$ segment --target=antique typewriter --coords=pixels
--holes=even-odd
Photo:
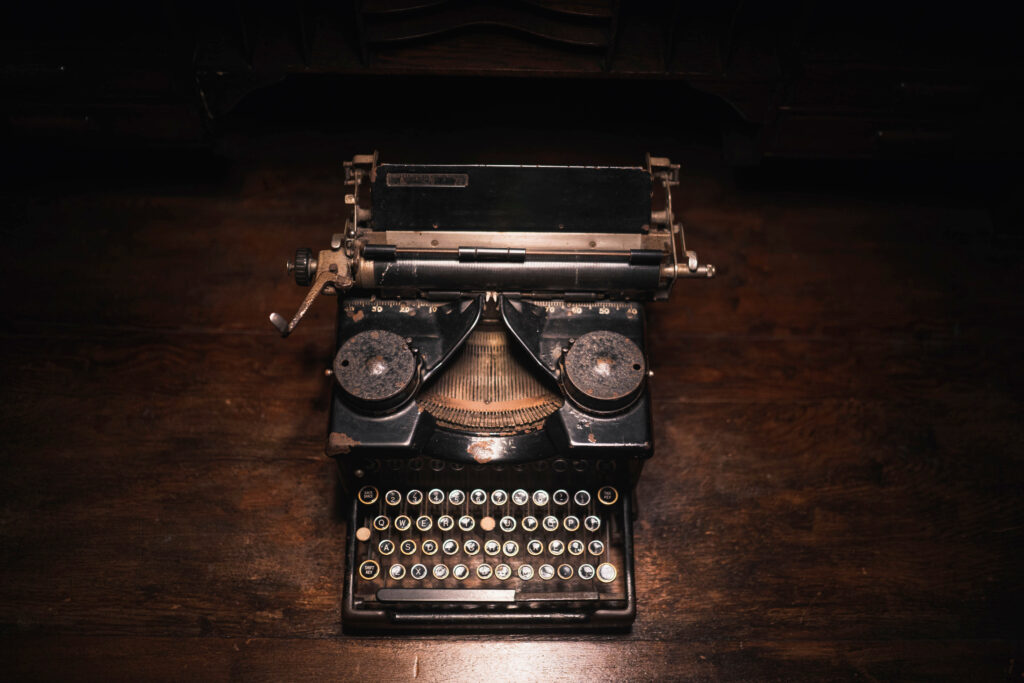
[[[649,155],[643,167],[380,164],[376,154],[357,156],[344,166],[351,216],[325,250],[298,249],[288,267],[299,285],[311,286],[295,317],[269,316],[284,337],[291,333],[319,294],[338,295],[337,341],[327,453],[336,459],[347,498],[348,533],[342,621],[347,628],[379,630],[494,628],[625,628],[636,616],[631,525],[635,514],[634,489],[642,467],[652,451],[643,300],[666,299],[678,277],[713,277],[714,266],[699,264],[673,217],[671,187],[678,183],[678,165]]]

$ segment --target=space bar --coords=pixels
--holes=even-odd
[[[376,596],[378,601],[385,602],[515,602],[515,590],[489,589],[440,589],[394,588],[378,590]]]

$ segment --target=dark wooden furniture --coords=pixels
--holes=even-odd
[[[279,340],[265,316],[298,300],[282,265],[297,244],[318,244],[344,216],[340,161],[364,150],[366,141],[306,136],[269,139],[236,137],[227,145],[228,171],[196,180],[206,164],[174,169],[162,156],[113,178],[98,158],[76,170],[55,162],[37,182],[12,175],[3,192],[0,442],[0,667],[10,679],[426,679],[1019,680],[1022,670],[1024,535],[1021,393],[1021,244],[981,205],[952,196],[739,188],[693,150],[655,148],[683,161],[684,179],[675,202],[694,244],[720,269],[716,281],[680,284],[671,302],[651,306],[649,332],[658,452],[641,481],[636,532],[639,615],[631,634],[608,636],[473,636],[383,639],[345,636],[339,619],[344,536],[333,465],[323,454],[334,307],[322,305],[291,339]],[[656,144],[592,141],[573,154],[539,153],[553,138],[517,148],[517,136],[461,135],[460,159],[500,138],[489,155],[578,162],[597,149],[618,149],[626,161]],[[388,158],[397,158],[424,139],[413,133],[389,141]]]

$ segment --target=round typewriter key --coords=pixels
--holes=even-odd
[[[468,515],[464,515],[459,518],[458,523],[459,528],[463,531],[467,532],[472,530],[475,526],[474,518]]]
[[[458,552],[459,546],[458,542],[453,539],[447,539],[442,542],[442,551],[447,555],[452,555]]]
[[[421,545],[421,549],[424,554],[429,555],[435,555],[438,549],[438,545],[436,541],[428,539],[423,541]]]
[[[601,524],[601,518],[596,515],[588,515],[584,520],[583,524],[586,529],[591,532],[596,532],[600,528]]]
[[[570,565],[566,564],[563,564],[558,567],[557,572],[559,578],[563,580],[568,580],[572,578],[574,569]]]
[[[530,554],[535,556],[541,554],[544,550],[544,546],[542,542],[535,539],[531,539],[527,544],[527,550]]]
[[[553,566],[549,564],[542,564],[538,569],[538,574],[543,580],[548,580],[552,579],[555,575],[555,570]]]
[[[589,564],[581,564],[577,571],[578,576],[582,579],[586,580],[590,580],[594,578],[595,574],[595,570],[593,566]]]
[[[565,548],[564,542],[560,540],[556,539],[549,542],[548,547],[549,553],[552,555],[560,555],[564,552]]]
[[[495,522],[494,517],[486,516],[481,519],[480,524],[481,529],[485,531],[492,531],[495,527]]]
[[[579,506],[586,506],[590,503],[591,499],[590,493],[584,490],[576,491],[574,498],[575,503]]]
[[[428,572],[427,568],[422,564],[417,563],[412,566],[410,570],[410,575],[413,579],[418,580],[422,580],[427,576]]]
[[[603,563],[597,567],[597,578],[604,583],[609,583],[613,581],[617,578],[617,571],[615,567],[609,563]]]
[[[580,525],[580,521],[578,517],[571,515],[564,518],[563,522],[563,526],[566,530],[570,532],[574,532],[578,529]]]
[[[507,494],[504,490],[496,489],[491,494],[491,501],[493,505],[499,506],[503,505],[507,502],[508,498]]]
[[[449,570],[447,566],[443,564],[438,564],[433,567],[432,573],[435,579],[442,580],[447,578],[449,574]]]
[[[515,530],[517,524],[515,518],[509,516],[505,516],[500,519],[499,525],[502,530],[506,532],[511,532]]]
[[[373,560],[366,560],[359,566],[359,574],[362,579],[371,580],[377,577],[380,568],[377,562]]]
[[[456,564],[452,569],[452,576],[456,579],[460,581],[466,579],[469,575],[469,571],[468,567],[464,564]]]
[[[456,489],[449,492],[448,497],[449,503],[453,505],[460,506],[465,502],[466,498],[465,493],[461,490]]]
[[[543,490],[538,490],[533,493],[532,499],[535,506],[544,506],[548,504],[549,500],[549,496],[547,492]]]
[[[529,500],[529,496],[528,492],[522,489],[516,489],[512,494],[512,500],[515,505],[520,506],[525,505]]]
[[[592,540],[588,546],[588,550],[591,555],[599,556],[603,554],[605,549],[603,541],[598,540]]]
[[[539,524],[537,519],[533,516],[525,516],[521,521],[521,525],[523,529],[529,532],[536,530]]]
[[[383,515],[379,515],[374,519],[373,524],[374,528],[379,531],[383,531],[389,528],[390,524],[390,520],[387,516]]]
[[[569,495],[567,491],[563,489],[560,489],[555,491],[552,495],[552,500],[555,504],[560,505],[565,505],[569,500]]]
[[[534,571],[532,566],[524,564],[525,565],[520,565],[517,572],[520,579],[525,581],[533,579],[534,575]]]
[[[574,556],[581,555],[584,551],[584,546],[583,542],[577,539],[572,539],[567,545],[567,549],[570,554]]]
[[[381,554],[386,555],[390,555],[394,552],[395,548],[394,544],[391,540],[385,539],[379,542],[378,546],[378,550]]]
[[[385,502],[390,506],[396,506],[400,504],[402,500],[402,496],[400,492],[396,490],[389,490],[385,495]]]
[[[480,546],[479,542],[473,539],[469,539],[464,542],[463,547],[464,551],[468,554],[472,556],[477,554],[480,550]]]
[[[482,564],[477,567],[476,571],[478,578],[485,580],[489,579],[493,574],[493,570],[491,566],[487,564]]]
[[[559,527],[559,521],[557,517],[551,515],[544,517],[542,524],[545,530],[550,531],[556,531]]]
[[[429,491],[427,495],[427,499],[431,504],[438,505],[444,502],[445,498],[444,492],[440,489],[435,488]]]
[[[469,498],[472,503],[476,505],[482,505],[486,502],[487,498],[486,492],[482,489],[474,489],[470,494]]]
[[[512,570],[510,566],[506,564],[502,563],[495,567],[494,574],[496,578],[502,581],[506,580],[512,576]]]
[[[369,528],[365,527],[359,527],[356,532],[356,536],[357,540],[364,542],[368,540],[371,536],[371,532]]]
[[[409,529],[412,524],[411,520],[408,516],[404,515],[400,515],[394,519],[394,526],[396,530],[401,531],[405,531]]]
[[[399,546],[401,552],[405,555],[411,555],[415,553],[417,548],[417,545],[415,541],[410,539],[406,539],[401,542]]]
[[[605,505],[612,505],[618,500],[619,496],[618,492],[613,486],[604,486],[599,489],[597,493],[597,497],[600,502]]]
[[[455,523],[453,518],[449,515],[443,515],[437,519],[437,524],[438,528],[443,531],[448,531],[453,528]]]
[[[369,505],[376,502],[379,494],[377,489],[372,486],[365,486],[358,492],[358,498],[361,503]]]
[[[406,572],[405,567],[401,564],[393,564],[389,570],[389,574],[392,579],[396,580],[400,580],[404,577]]]
[[[416,528],[423,532],[428,531],[432,528],[433,523],[431,517],[424,515],[420,515],[416,520]]]
[[[489,555],[493,556],[497,555],[500,551],[501,545],[498,541],[493,539],[485,540],[484,547],[484,552]]]
[[[406,496],[406,500],[408,504],[413,505],[418,505],[422,503],[423,499],[423,493],[419,490],[414,489],[407,492]]]
[[[513,557],[517,555],[519,551],[519,545],[514,541],[509,540],[505,542],[503,546],[503,554],[508,557]]]

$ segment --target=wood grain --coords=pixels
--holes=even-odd
[[[36,186],[6,195],[0,267],[5,290],[0,337],[0,501],[0,625],[5,669],[20,678],[277,680],[303,678],[602,680],[993,679],[1019,677],[1024,626],[1024,494],[1021,254],[994,241],[985,207],[944,200],[739,189],[715,166],[691,165],[678,197],[690,244],[720,268],[718,280],[680,283],[672,301],[648,308],[657,455],[640,482],[636,533],[639,615],[632,633],[620,636],[358,639],[344,634],[339,615],[345,529],[331,463],[322,454],[329,386],[322,373],[331,356],[331,306],[320,306],[293,337],[282,342],[265,321],[269,310],[290,311],[301,295],[281,269],[294,247],[322,244],[345,214],[338,163],[353,150],[304,136],[286,143],[311,154],[270,155],[274,141],[237,141],[227,176],[200,184],[153,181]]]

